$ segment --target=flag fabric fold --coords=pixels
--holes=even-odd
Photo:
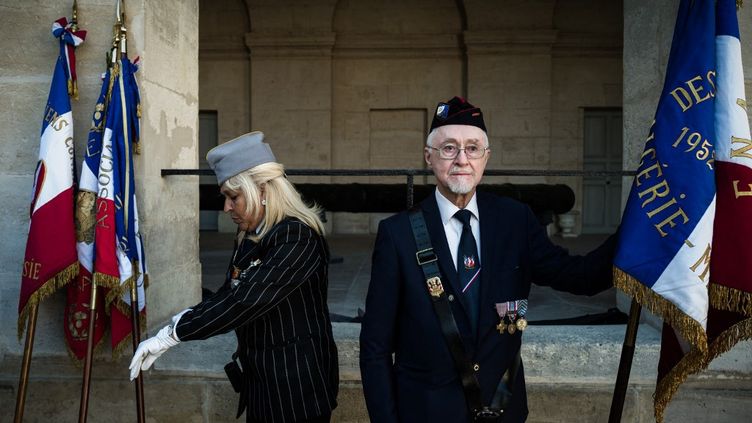
[[[52,31],[54,36],[61,39],[60,48],[60,56],[64,58],[65,65],[64,69],[66,76],[66,84],[69,96],[78,100],[78,93],[75,54],[75,48],[83,42],[86,36],[86,31],[82,30],[78,30],[76,26],[72,21],[70,24],[64,16],[53,23]]]
[[[53,23],[52,34],[59,39],[60,50],[54,70],[50,91],[42,122],[40,147],[30,207],[30,224],[23,265],[19,304],[18,335],[20,339],[31,305],[37,304],[73,279],[78,271],[73,214],[74,206],[74,154],[73,121],[68,86],[71,69],[75,69],[74,48],[82,42],[86,31],[71,32],[64,17]]]
[[[94,265],[94,249],[96,218],[96,201],[98,190],[99,165],[101,158],[103,136],[106,112],[110,99],[110,74],[109,70],[104,74],[102,87],[92,117],[92,125],[90,129],[79,181],[75,212],[77,251],[80,269],[76,281],[68,286],[64,320],[65,337],[69,352],[76,360],[83,360],[86,356],[91,300],[91,287]],[[99,347],[105,334],[104,301],[102,294],[97,296],[93,346]]]
[[[707,316],[709,304],[707,289],[709,277],[716,203],[714,163],[716,67],[715,48],[715,0],[682,0],[679,6],[663,89],[622,219],[619,243],[614,262],[614,284],[664,320],[664,344],[673,344],[678,352],[672,360],[665,360],[662,354],[655,396],[656,420],[662,420],[663,411],[681,382],[702,366],[701,358],[707,356]]]
[[[105,309],[110,317],[110,328],[113,353],[116,357],[126,348],[131,336],[131,289],[135,287],[137,293],[140,326],[145,329],[145,286],[147,279],[143,245],[138,226],[133,159],[139,140],[140,99],[134,74],[137,68],[124,54],[112,65],[112,84],[111,99],[108,106],[99,171],[98,186],[94,275],[97,284],[105,287]]]
[[[729,350],[739,341],[752,338],[752,275],[746,267],[752,260],[752,222],[749,218],[752,214],[752,143],[745,95],[740,36],[734,0],[719,0],[717,8],[716,22],[717,90],[715,116],[717,206],[709,284],[710,308],[708,323],[709,348],[708,361]]]

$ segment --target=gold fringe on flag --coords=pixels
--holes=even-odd
[[[83,366],[83,359],[79,360],[68,344],[66,342],[66,347],[68,355],[71,360],[77,369],[81,369]],[[105,343],[104,340],[106,339],[107,331],[106,329],[102,337],[99,341],[94,347],[93,351],[93,355],[99,354],[104,347]]]
[[[49,279],[43,284],[33,293],[24,307],[19,314],[17,326],[17,335],[20,342],[24,332],[24,327],[29,314],[30,306],[37,305],[43,300],[51,295],[59,289],[63,287],[76,277],[79,271],[79,264],[78,261],[70,265],[56,274],[56,275]]]
[[[665,409],[678,389],[681,384],[685,382],[689,375],[696,373],[705,369],[708,362],[707,353],[691,347],[689,354],[688,352],[662,379],[657,382],[654,397],[654,415],[657,423],[663,423]]]
[[[708,363],[722,354],[728,351],[739,342],[752,339],[752,318],[747,318],[733,325],[716,337],[709,347],[708,357],[707,361]]]
[[[114,346],[112,352],[112,359],[117,360],[122,356],[128,346],[132,345],[133,335],[132,333],[124,338],[118,345]],[[117,309],[130,319],[132,314],[129,306],[124,301],[117,301],[115,305]],[[146,333],[147,325],[146,310],[144,309],[139,314],[139,324],[141,334]]]
[[[614,267],[613,273],[614,279],[614,286],[634,298],[641,305],[660,317],[680,334],[690,345],[690,350],[668,374],[657,383],[654,398],[654,412],[657,423],[662,423],[665,409],[680,385],[686,380],[688,376],[701,370],[706,367],[708,351],[707,334],[701,324],[681,311],[677,306],[665,299],[617,267]]]
[[[678,307],[669,301],[658,295],[653,291],[620,269],[614,267],[613,275],[614,279],[614,286],[636,299],[638,303],[660,317],[667,323],[681,334],[682,337],[691,345],[704,353],[707,353],[707,336],[704,329],[701,324],[681,311]]]
[[[118,287],[120,285],[120,281],[118,277],[116,277],[99,272],[95,272],[92,279],[96,282],[97,286],[106,288],[111,289]]]
[[[709,297],[711,306],[716,309],[740,313],[748,317],[752,317],[752,293],[743,291],[733,288],[713,283],[709,285]]]

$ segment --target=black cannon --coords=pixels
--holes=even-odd
[[[338,212],[364,213],[368,212],[395,213],[406,209],[408,204],[408,184],[362,184],[358,183],[342,184],[324,184],[302,183],[295,185],[307,202],[315,202],[327,211]],[[561,184],[480,184],[478,191],[490,192],[502,196],[510,197],[529,205],[542,225],[547,225],[553,221],[553,215],[565,213],[573,207],[575,199],[573,190],[568,186]],[[200,210],[223,210],[223,198],[216,185],[200,185]],[[434,185],[413,185],[413,204],[420,202],[434,192]]]

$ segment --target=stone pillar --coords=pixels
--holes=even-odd
[[[289,34],[252,32],[246,35],[246,43],[251,53],[251,126],[253,130],[265,130],[266,140],[271,146],[278,160],[288,167],[326,168],[330,167],[331,131],[331,52],[335,37],[332,32]]]
[[[142,113],[141,128],[143,141],[142,154],[136,163],[140,203],[140,214],[150,266],[150,286],[147,297],[150,305],[150,327],[163,322],[175,313],[201,300],[201,266],[199,260],[199,213],[198,176],[161,176],[161,169],[198,167],[198,5],[197,0],[137,1],[130,0],[127,5],[132,16],[131,31],[131,56],[141,55],[144,61],[139,79],[142,99]]]
[[[125,3],[130,58],[140,56],[143,62],[137,75],[142,98],[141,155],[135,157],[136,181],[141,230],[144,236],[151,283],[146,295],[150,328],[200,299],[200,265],[198,259],[198,196],[197,177],[161,177],[160,170],[164,168],[195,168],[197,161],[197,33],[198,9],[196,0],[152,2],[132,0]],[[39,146],[40,125],[59,45],[50,33],[52,22],[62,16],[70,17],[70,2],[56,4],[35,0],[22,2],[3,1],[2,10],[7,23],[0,30],[0,34],[6,41],[0,76],[0,88],[5,99],[0,105],[0,120],[3,130],[0,134],[0,191],[4,204],[0,225],[4,240],[0,246],[0,319],[3,323],[0,339],[0,355],[18,356],[24,347],[15,338],[21,270],[29,222],[28,209]],[[104,71],[105,54],[111,42],[115,3],[96,0],[78,1],[79,26],[88,31],[86,42],[77,49],[80,100],[72,102],[77,160],[81,163],[94,105],[101,86],[100,74]],[[41,303],[34,355],[66,355],[62,327],[65,288]]]
[[[552,82],[552,62],[551,49],[557,34],[551,29],[511,29],[507,30],[470,30],[465,33],[464,40],[467,47],[468,75],[468,100],[483,108],[492,153],[488,165],[491,169],[517,168],[530,169],[545,169],[549,165]],[[525,177],[521,179],[508,178],[504,181],[519,183],[530,183],[545,182],[541,178]],[[492,179],[486,178],[485,183],[497,183]]]

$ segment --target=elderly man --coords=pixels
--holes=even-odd
[[[499,421],[503,412],[504,423],[524,422],[528,412],[523,370],[519,357],[522,335],[527,325],[527,301],[531,282],[571,293],[592,295],[611,287],[611,263],[615,244],[613,238],[587,256],[570,256],[567,251],[552,244],[529,208],[516,201],[476,191],[491,153],[481,110],[460,98],[456,97],[437,106],[423,156],[436,177],[436,192],[410,211],[400,213],[381,222],[374,248],[371,278],[360,340],[360,366],[368,411],[372,422],[439,422]]]

